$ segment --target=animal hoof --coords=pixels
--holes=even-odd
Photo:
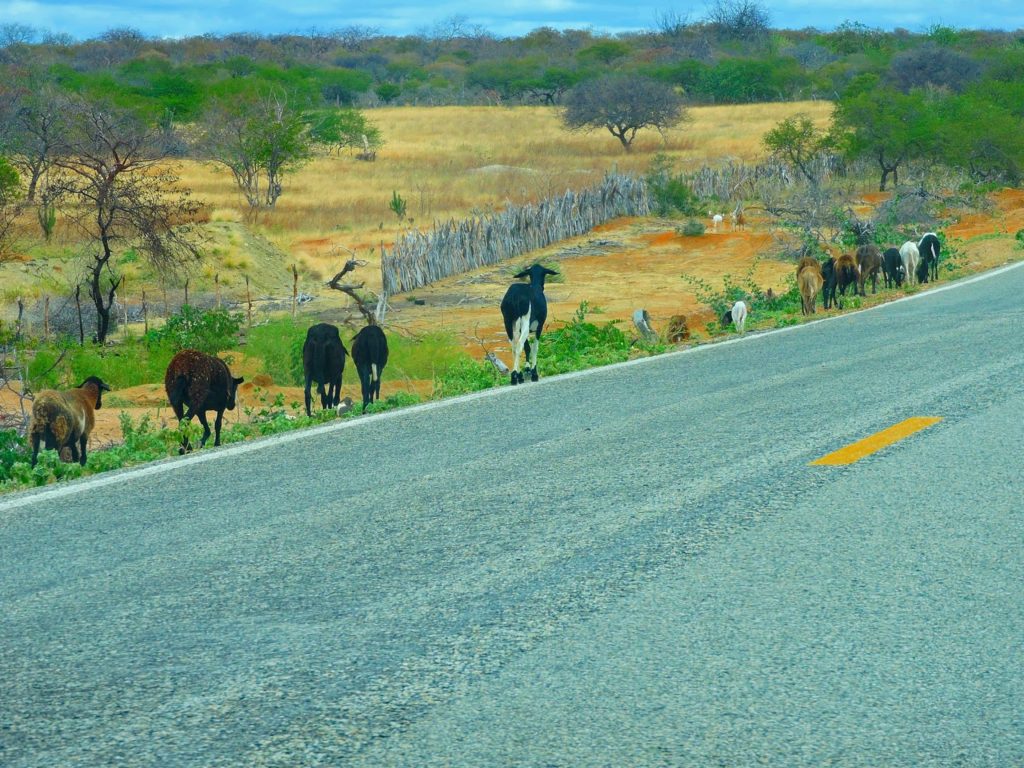
[[[512,386],[519,384],[521,380],[521,374],[515,371],[513,371],[510,378],[510,382]]]
[[[539,380],[539,376],[537,370],[532,368],[531,373],[531,380],[532,382],[536,382]]]

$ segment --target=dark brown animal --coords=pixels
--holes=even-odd
[[[690,334],[687,323],[687,319],[685,315],[673,315],[669,320],[667,327],[666,334],[669,342],[674,343],[678,343],[690,337]]]
[[[856,291],[859,278],[859,272],[856,260],[852,254],[843,254],[835,259],[834,268],[836,289],[840,297],[845,297],[846,289],[852,285]],[[838,303],[839,308],[842,309],[842,298],[839,298]]]
[[[836,288],[835,261],[835,257],[830,257],[820,264],[824,281],[822,294],[823,296],[823,306],[825,310],[836,304]]]
[[[190,421],[196,415],[204,430],[200,447],[204,447],[211,432],[205,413],[212,410],[217,412],[215,424],[215,447],[220,445],[221,428],[224,411],[235,409],[237,387],[245,379],[232,377],[227,365],[217,357],[187,348],[176,354],[170,363],[165,375],[165,389],[172,408],[179,421],[183,419]],[[183,453],[192,449],[186,436],[179,452]]]
[[[877,293],[877,285],[878,275],[882,267],[882,256],[878,247],[872,243],[857,247],[856,256],[859,273],[858,288],[861,296],[866,296],[865,286],[868,279],[872,279],[872,294]]]
[[[45,449],[61,451],[68,447],[72,461],[78,461],[83,467],[86,463],[88,438],[95,424],[94,412],[102,406],[102,393],[111,389],[99,378],[91,375],[77,388],[65,391],[43,390],[37,393],[34,400],[28,435],[32,449],[31,466],[36,466],[41,441]]]
[[[802,300],[802,313],[807,316],[816,312],[816,298],[824,283],[821,266],[817,259],[812,257],[804,257],[798,265],[797,282]]]
[[[339,406],[345,359],[348,353],[341,340],[338,327],[327,323],[319,323],[308,329],[303,348],[303,362],[305,381],[305,405],[307,416],[311,416],[311,386],[314,379],[317,383],[317,392],[320,397],[322,408],[326,409]]]
[[[380,398],[380,376],[387,363],[389,351],[386,336],[379,326],[372,325],[364,327],[353,339],[351,354],[360,379],[363,401],[363,412],[365,413],[368,404]]]

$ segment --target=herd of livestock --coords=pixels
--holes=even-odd
[[[936,280],[941,241],[929,231],[917,243],[908,240],[900,249],[890,248],[882,252],[876,245],[863,245],[853,254],[844,254],[822,262],[807,256],[797,265],[797,281],[804,315],[815,313],[818,293],[822,293],[825,310],[840,301],[851,287],[863,297],[868,280],[876,293],[878,276],[881,271],[887,288]],[[224,411],[236,408],[236,392],[243,379],[232,376],[227,364],[217,357],[188,348],[175,355],[167,369],[164,382],[168,400],[179,422],[197,417],[204,431],[199,445],[204,446],[211,433],[205,413],[215,411],[214,444],[219,446]],[[36,394],[28,435],[32,451],[31,464],[35,466],[41,446],[53,450],[69,449],[71,460],[86,464],[86,446],[105,392],[111,388],[97,376],[90,376],[77,388],[63,391],[45,390]],[[544,292],[545,278],[557,272],[536,264],[514,276],[530,282],[510,284],[500,304],[506,333],[512,345],[513,365],[510,376],[512,385],[538,380],[537,358],[539,343],[548,312]],[[309,327],[303,347],[306,414],[311,415],[311,383],[316,380],[322,408],[338,408],[345,360],[349,353],[342,342],[338,327],[325,322]],[[380,396],[380,378],[389,356],[386,336],[377,325],[367,325],[353,337],[351,355],[359,376],[364,409]],[[723,318],[723,324],[731,323],[742,332],[748,308],[741,300]],[[185,436],[180,451],[184,453],[192,448]],[[520,357],[525,357],[527,367],[520,371]]]
[[[802,258],[797,267],[797,284],[801,295],[803,315],[815,313],[817,295],[821,291],[825,310],[836,304],[841,308],[841,301],[850,286],[861,296],[865,296],[865,284],[871,279],[873,293],[877,292],[878,275],[882,273],[886,288],[925,283],[937,279],[941,245],[936,233],[928,232],[917,243],[908,240],[899,248],[888,248],[883,252],[874,244],[862,245],[852,254],[843,254],[821,262],[812,257]]]
[[[218,357],[192,349],[185,349],[176,354],[169,363],[164,380],[168,400],[179,422],[197,417],[204,430],[199,446],[204,447],[211,433],[206,414],[210,410],[216,413],[214,428],[215,446],[221,444],[221,430],[224,411],[235,409],[237,389],[244,379],[232,375],[226,363]],[[111,388],[97,376],[90,376],[77,388],[62,391],[46,390],[38,392],[34,400],[28,436],[32,451],[31,465],[36,466],[40,447],[60,453],[67,448],[73,461],[86,465],[88,439],[95,424],[95,413],[102,405],[102,395]],[[323,409],[338,407],[345,359],[349,354],[341,340],[338,326],[320,322],[308,329],[303,348],[306,413],[311,416],[311,386],[315,380]],[[351,355],[360,379],[364,410],[380,396],[380,377],[388,359],[387,337],[377,325],[368,325],[353,337]],[[183,454],[191,449],[187,435],[179,451]]]

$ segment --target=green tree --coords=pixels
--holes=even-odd
[[[1024,120],[1005,107],[975,94],[966,94],[945,99],[941,106],[942,119],[938,124],[937,152],[947,164],[964,167],[973,177],[983,180],[1000,179],[1017,185],[1024,174]]]
[[[375,125],[357,108],[334,110],[324,110],[311,113],[306,116],[309,126],[309,135],[312,140],[329,148],[340,150],[354,150],[373,155],[384,143],[380,129]]]
[[[936,146],[938,117],[919,91],[906,94],[886,87],[856,89],[855,95],[843,97],[837,104],[834,120],[837,142],[850,157],[867,156],[877,161],[881,171],[879,191],[885,191],[890,174],[894,183],[898,183],[898,169],[909,160],[931,154]]]
[[[627,152],[631,150],[632,143],[638,131],[644,128],[654,128],[661,133],[686,119],[686,111],[679,95],[668,85],[645,77],[634,75],[610,75],[593,80],[583,81],[566,95],[563,122],[571,130],[591,131],[604,128],[617,138]]]
[[[262,207],[273,208],[282,192],[284,175],[308,161],[312,153],[312,140],[303,114],[291,104],[282,92],[267,95],[248,94],[235,99],[219,99],[212,103],[204,115],[199,145],[201,153],[208,159],[229,169],[252,212]]]
[[[375,93],[382,102],[386,104],[390,104],[398,98],[401,94],[401,87],[395,83],[385,82],[377,85],[374,89]]]
[[[808,115],[801,113],[785,119],[763,136],[763,144],[774,156],[788,162],[797,168],[812,185],[817,185],[817,179],[811,167],[813,161],[830,143],[826,132],[816,127]]]

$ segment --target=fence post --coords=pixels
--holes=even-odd
[[[250,280],[247,274],[245,276],[246,291],[247,307],[247,325],[250,329],[252,326],[252,302],[250,288]]]

